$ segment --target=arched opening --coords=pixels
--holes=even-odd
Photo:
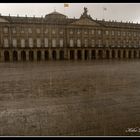
[[[52,51],[52,59],[55,60],[56,60],[56,51]]]
[[[129,60],[131,57],[131,51],[129,49],[128,56]]]
[[[115,56],[115,50],[112,50],[112,57],[114,60]]]
[[[49,52],[47,51],[45,51],[45,60],[49,60]]]
[[[121,52],[122,51],[118,50],[118,57],[120,60],[121,56]]]
[[[135,49],[134,52],[134,58],[137,58],[137,53]]]
[[[95,50],[92,50],[91,55],[91,59],[95,59]]]
[[[29,51],[29,60],[32,61],[34,60],[34,55],[33,51]]]
[[[18,61],[18,56],[17,51],[13,51],[13,61]]]
[[[41,61],[41,51],[37,51],[37,61]]]
[[[124,49],[123,54],[123,58],[126,58],[126,51]]]
[[[4,53],[4,61],[6,62],[10,61],[10,58],[9,53],[10,52],[6,51]]]
[[[64,51],[61,50],[59,53],[60,53],[60,60],[64,60]]]
[[[81,50],[78,50],[77,53],[77,59],[80,60],[82,59],[82,55]]]
[[[109,59],[110,58],[110,54],[109,50],[106,50],[106,58]]]
[[[26,61],[26,52],[25,51],[21,51],[21,61]]]
[[[70,60],[74,60],[74,50],[70,50]]]
[[[104,51],[100,50],[98,52],[98,58],[101,59],[103,58],[103,52]]]
[[[85,50],[84,56],[85,60],[88,60],[89,56],[89,51],[87,50]]]

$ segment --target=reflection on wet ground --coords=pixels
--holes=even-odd
[[[97,60],[95,61],[67,61],[20,63],[0,63],[0,135],[51,135],[55,136],[58,135],[68,135],[66,136],[77,135],[83,136],[86,135],[96,136],[121,135],[139,135],[140,132],[125,132],[129,128],[133,128],[140,127],[140,61],[138,60],[121,61],[111,60]]]

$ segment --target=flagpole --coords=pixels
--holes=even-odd
[[[104,19],[104,6],[103,8],[103,21]]]
[[[105,15],[104,12],[108,9],[104,7],[103,8],[103,18],[105,21]]]

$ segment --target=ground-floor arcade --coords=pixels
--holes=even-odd
[[[0,50],[0,60],[1,62],[14,61],[38,61],[57,60],[85,60],[102,59],[139,59],[140,57],[140,49],[112,49],[98,48],[90,49],[92,48],[82,49],[74,48],[72,49],[11,49],[4,49]]]

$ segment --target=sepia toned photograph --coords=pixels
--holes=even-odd
[[[0,136],[78,136],[140,136],[140,3],[49,3],[0,3]]]

